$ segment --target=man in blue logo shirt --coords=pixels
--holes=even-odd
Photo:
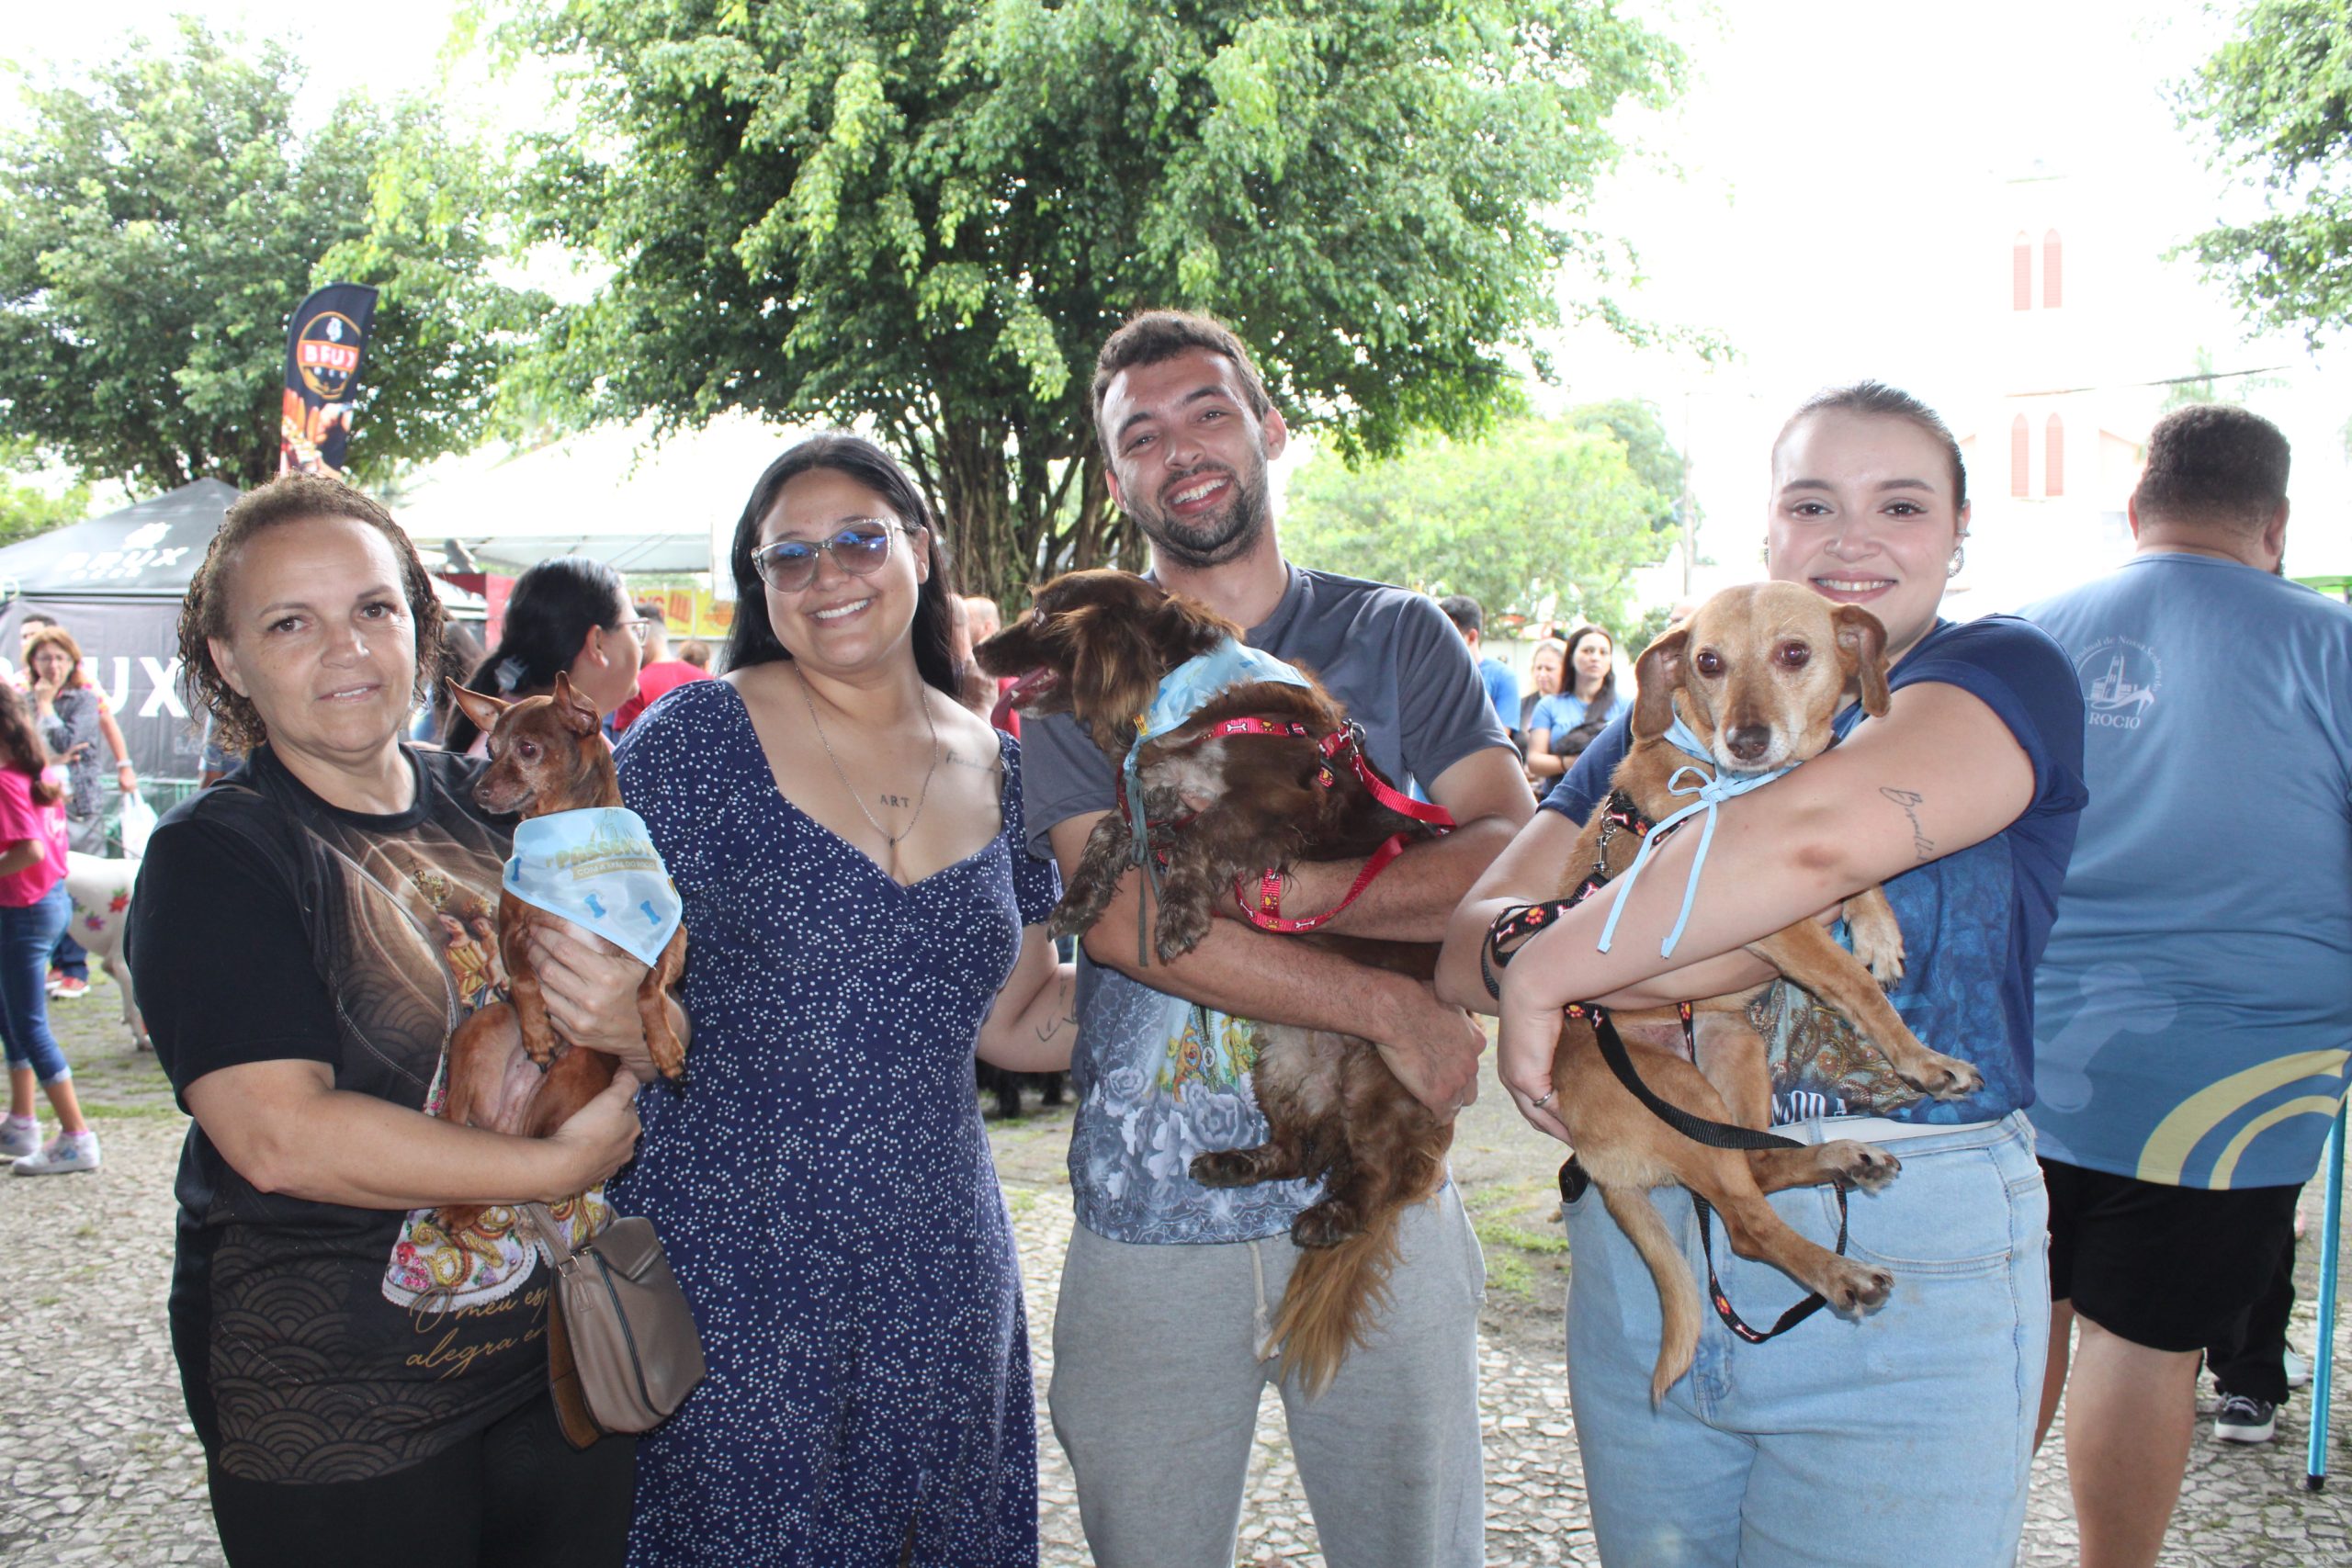
[[[2086,1562],[2154,1562],[2185,1472],[2200,1350],[2235,1338],[2287,1258],[2298,1188],[2312,1175],[2352,1060],[2352,614],[2278,576],[2288,514],[2289,444],[2268,422],[2235,406],[2195,406],[2159,421],[2130,512],[2138,552],[2117,572],[2028,611],[2072,659],[2087,709],[2085,774],[2091,792],[2036,986],[2035,1124],[2051,1195],[2052,1337],[2041,1421],[2045,1432],[2068,1376],[2068,1328],[2079,1322],[2066,1426],[2070,1474]],[[2225,1389],[2224,1437],[2234,1401],[2264,1429],[2286,1386],[2275,1366],[2264,1388]]]
[[[1465,595],[1453,595],[1439,601],[1439,605],[1462,637],[1477,663],[1480,678],[1498,718],[1507,729],[1517,727],[1521,702],[1518,677],[1507,664],[1483,652],[1483,609],[1476,600]]]

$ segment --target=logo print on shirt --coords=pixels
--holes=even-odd
[[[2142,725],[2147,710],[2154,702],[2162,682],[2161,661],[2151,647],[2128,637],[2111,637],[2093,645],[2075,664],[2083,685],[2087,727],[2135,730]]]

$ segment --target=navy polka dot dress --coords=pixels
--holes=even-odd
[[[632,725],[617,755],[626,803],[647,820],[683,899],[690,949],[683,995],[694,1029],[684,1093],[655,1083],[639,1097],[645,1130],[634,1166],[609,1189],[616,1210],[651,1217],[696,1315],[710,1374],[673,1419],[641,1441],[628,1562],[636,1568],[684,1564],[897,1568],[910,1550],[916,1565],[1030,1565],[1037,1562],[1035,1412],[1020,1273],[972,1083],[974,1040],[1029,926],[1045,920],[1058,893],[1054,870],[1025,852],[1016,743],[1003,737],[1003,830],[978,853],[908,888],[780,795],[739,694],[717,680],[680,686]]]

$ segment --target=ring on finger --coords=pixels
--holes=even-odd
[[[1531,1100],[1531,1107],[1539,1109],[1544,1106],[1548,1101],[1554,1098],[1555,1089],[1547,1089],[1543,1096]]]

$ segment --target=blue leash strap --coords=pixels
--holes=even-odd
[[[1633,888],[1666,832],[1695,815],[1705,814],[1701,836],[1676,922],[1661,945],[1660,957],[1670,957],[1691,915],[1701,874],[1714,833],[1720,803],[1771,783],[1791,770],[1795,763],[1760,773],[1728,773],[1718,769],[1706,747],[1678,715],[1665,738],[1702,765],[1679,767],[1668,778],[1668,792],[1678,796],[1694,795],[1698,798],[1664,818],[1643,840],[1634,860],[1622,879],[1620,895],[1612,907],[1598,943],[1599,951],[1607,953]]]

